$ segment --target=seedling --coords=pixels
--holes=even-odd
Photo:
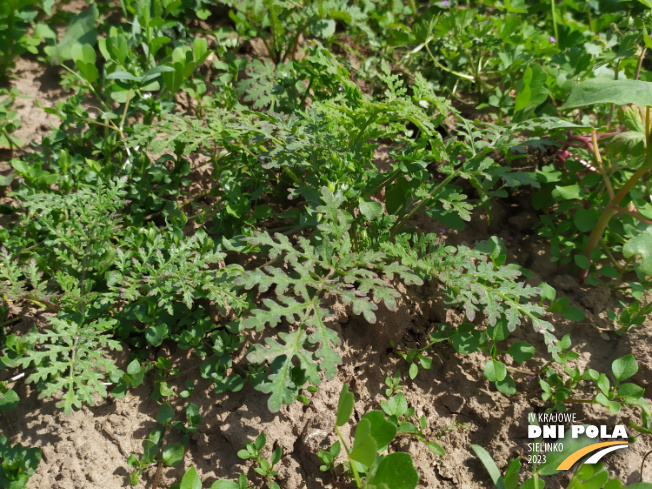
[[[30,448],[26,449],[20,444],[11,446],[7,438],[3,436],[0,439],[0,485],[5,488],[10,489],[24,489],[29,479],[35,472],[41,460],[41,450],[37,448]]]
[[[248,442],[245,449],[242,449],[237,452],[238,457],[244,460],[253,460],[257,466],[253,468],[254,472],[264,479],[267,487],[270,489],[280,489],[279,484],[273,480],[277,474],[273,467],[280,462],[282,455],[282,448],[279,444],[272,452],[270,461],[263,457],[262,452],[266,443],[266,435],[262,432],[254,442]],[[211,487],[211,489],[245,489],[248,485],[248,476],[243,473],[239,477],[237,482],[225,479],[217,480]]]

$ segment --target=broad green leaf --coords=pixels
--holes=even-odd
[[[149,439],[145,439],[142,443],[143,447],[143,455],[142,460],[145,462],[153,462],[157,455],[159,451],[159,445]]]
[[[514,344],[509,348],[508,353],[517,363],[523,363],[528,360],[533,356],[536,351],[534,346],[524,341],[522,341]]]
[[[371,466],[376,458],[376,453],[378,449],[378,446],[376,441],[371,434],[371,423],[369,419],[363,418],[357,425],[353,447],[349,455],[350,458],[368,467]]]
[[[408,183],[403,178],[399,178],[394,184],[392,184],[386,192],[386,206],[387,212],[391,215],[399,215],[401,210],[406,206],[410,191]]]
[[[505,364],[499,361],[495,360],[489,360],[485,365],[484,370],[484,374],[488,380],[492,382],[501,381],[507,376],[507,372]]]
[[[584,192],[581,186],[577,185],[570,185],[566,186],[555,186],[555,188],[552,192],[552,196],[557,200],[567,200],[580,199],[584,197]]]
[[[84,79],[90,83],[92,83],[96,81],[98,77],[98,71],[95,65],[96,57],[95,51],[93,47],[87,44],[81,44],[77,43],[72,46],[71,54],[72,58]]]
[[[580,321],[586,318],[586,314],[578,308],[570,305],[563,308],[562,313],[563,317],[569,320],[576,321]]]
[[[0,388],[0,410],[5,411],[11,411],[17,406],[19,401],[19,397],[16,392],[12,389],[4,389]]]
[[[180,484],[179,489],[202,489],[202,484],[201,480],[198,475],[193,465],[188,470],[184,475]]]
[[[164,402],[160,407],[159,412],[157,416],[157,422],[162,425],[166,425],[173,419],[174,415],[174,409],[169,402]]]
[[[585,270],[590,267],[590,262],[588,258],[586,256],[582,255],[575,255],[573,258],[576,265],[580,268]]]
[[[495,383],[497,390],[505,395],[515,395],[517,392],[513,378],[508,374],[504,379],[500,381],[496,381]]]
[[[548,96],[548,89],[546,85],[547,75],[543,69],[538,64],[534,64],[526,69],[524,76],[519,85],[522,87],[516,97],[514,111],[516,112],[523,111],[527,113],[531,112],[544,102]]]
[[[635,399],[639,399],[643,396],[645,389],[635,384],[631,383],[626,383],[618,386],[618,397],[626,397]]]
[[[621,406],[619,402],[610,400],[601,392],[596,395],[595,400],[598,403],[609,409],[612,414],[616,414],[620,412]]]
[[[617,381],[621,382],[629,378],[633,375],[638,371],[638,366],[636,361],[633,355],[630,354],[615,360],[612,364],[612,371]]]
[[[401,452],[396,452],[384,457],[373,474],[369,478],[368,483],[373,486],[378,487],[384,486],[393,489],[415,489],[419,481],[418,474],[413,464],[412,458],[409,454]]]
[[[135,76],[125,71],[115,71],[106,76],[106,79],[111,79],[129,81],[141,81],[142,78],[140,77]]]
[[[381,202],[371,201],[365,201],[361,198],[359,198],[359,206],[360,212],[365,218],[370,221],[377,219],[383,215],[383,210]]]
[[[176,443],[166,447],[162,453],[162,460],[166,466],[173,467],[179,464],[183,460],[184,454],[184,447],[181,443]]]
[[[652,276],[652,226],[648,226],[645,231],[626,242],[623,248],[623,255],[628,259],[635,257],[639,260],[637,265],[640,271],[648,276]]]
[[[623,105],[632,104],[640,106],[652,106],[652,83],[640,80],[616,80],[605,78],[597,78],[583,81],[572,90],[568,98],[561,108],[568,109],[603,103],[612,103],[618,105]]]
[[[240,485],[237,482],[229,480],[226,480],[222,479],[224,480],[219,480],[215,482],[211,485],[210,489],[239,489]]]
[[[395,424],[386,420],[385,416],[382,411],[374,410],[365,414],[362,419],[368,419],[371,425],[370,430],[370,434],[375,440],[377,444],[378,450],[381,450],[389,444],[394,438],[396,436],[397,428]]]
[[[54,46],[48,46],[43,49],[49,57],[52,64],[59,64],[65,61],[72,59],[72,48],[76,43],[93,46],[96,42],[97,38],[97,32],[96,25],[98,14],[98,8],[94,5],[85,11],[73,16],[61,41]]]
[[[537,477],[535,477],[525,480],[523,484],[519,486],[519,489],[544,489],[545,485],[545,481],[544,480]]]
[[[311,34],[322,39],[326,39],[332,36],[335,32],[336,26],[336,22],[332,19],[319,19],[311,24],[310,29]]]
[[[168,334],[168,326],[163,323],[151,326],[150,326],[145,329],[145,337],[149,343],[153,346],[160,346],[162,342]]]
[[[206,39],[202,37],[196,37],[193,42],[193,55],[196,66],[200,66],[206,59],[210,54],[208,50],[207,43]]]
[[[599,210],[591,209],[587,209],[580,208],[576,212],[573,218],[573,221],[576,227],[582,232],[588,232],[592,230],[595,226],[600,216]]]
[[[518,485],[519,474],[521,467],[521,463],[519,458],[515,458],[510,460],[509,464],[504,476],[504,480],[506,489],[516,489]]]
[[[413,380],[415,379],[418,373],[418,368],[417,364],[413,363],[412,363],[409,368],[408,372],[409,376],[410,379]]]

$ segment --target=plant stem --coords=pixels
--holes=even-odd
[[[652,170],[652,146],[648,139],[647,151],[644,164],[633,174],[614,197],[610,199],[609,205],[603,211],[587,242],[583,255],[590,260],[590,255],[592,251],[597,245],[601,239],[606,228],[611,218],[618,210],[618,206],[625,197],[645,174]],[[585,272],[583,269],[581,272]]]
[[[362,482],[356,467],[355,466],[355,462],[349,458],[350,451],[339,430],[336,425],[334,428],[347,454],[347,456],[356,480],[357,487],[360,488],[362,487]]]
[[[511,367],[507,367],[507,370],[511,372],[516,373],[522,374],[530,376],[535,376],[537,375],[535,372],[523,370]]]
[[[393,238],[412,217],[415,214],[428,202],[430,198],[438,192],[447,184],[457,176],[458,172],[456,171],[450,175],[434,189],[423,199],[409,212],[395,222],[390,229],[390,238]]]
[[[5,127],[0,127],[0,131],[5,137],[8,141],[10,146],[15,148],[17,150],[22,150],[20,147],[10,134],[7,132]]]
[[[635,80],[639,80],[641,70],[643,61],[644,58],[648,47],[644,47],[638,59],[635,75]]]
[[[605,169],[598,145],[597,135],[595,129],[591,134],[592,144],[594,156],[599,169],[602,176],[607,189],[609,196],[611,202],[614,197],[614,191],[608,176]]]
[[[550,0],[551,9],[553,25],[555,39],[558,43],[559,37],[557,23],[555,0]]]
[[[612,119],[613,121],[613,116],[615,109],[615,103],[611,103],[610,109],[607,121],[607,131],[609,131],[611,127]],[[614,80],[618,80],[619,75],[620,61],[621,60],[617,60],[615,70],[614,76]]]
[[[640,475],[641,483],[643,480],[643,471],[645,462],[647,458],[651,453],[652,455],[652,451],[648,451],[644,456],[641,463],[640,472],[639,471]]]
[[[415,22],[418,18],[418,10],[414,0],[409,0],[409,2],[412,12],[414,21],[415,19]]]
[[[564,399],[563,402],[573,403],[586,404],[595,404],[596,402],[595,400],[591,399]]]
[[[432,60],[435,65],[439,68],[449,73],[472,82],[475,82],[476,80],[473,76],[454,71],[446,67],[437,61],[430,49],[427,43],[432,39],[428,38],[424,44],[424,45]]]

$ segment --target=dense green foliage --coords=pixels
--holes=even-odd
[[[0,147],[14,150],[10,175],[0,177],[0,187],[12,200],[0,208],[10,224],[0,230],[0,370],[0,409],[13,409],[20,401],[8,378],[21,367],[43,396],[57,398],[66,413],[107,395],[119,397],[151,375],[155,385],[152,397],[162,405],[157,427],[143,443],[143,455],[130,457],[132,484],[150,464],[177,466],[201,417],[195,405],[188,404],[186,422],[174,422],[169,402],[192,393],[193,381],[179,394],[167,385],[174,372],[167,359],[146,354],[167,343],[192,352],[202,361],[198,373],[213,383],[216,395],[250,386],[268,394],[272,413],[297,400],[307,404],[322,380],[337,373],[339,336],[332,323],[334,301],[374,324],[379,303],[394,311],[401,296],[397,284],[419,286],[430,280],[440,286],[448,305],[464,314],[461,324],[439,324],[425,347],[395,352],[407,361],[410,380],[433,365],[429,353],[444,341],[461,354],[485,352],[484,376],[504,395],[518,394],[523,371],[539,382],[542,402],[550,409],[563,410],[573,401],[601,404],[614,414],[624,404],[640,407],[642,421],[631,422],[640,433],[651,433],[650,407],[640,386],[623,382],[637,364],[631,354],[614,362],[611,373],[577,369],[570,336],[555,337],[551,315],[582,321],[585,315],[547,284],[529,284],[530,271],[507,260],[507,248],[497,236],[477,245],[452,245],[415,225],[416,219],[462,231],[477,211],[491,214],[492,202],[526,193],[539,214],[538,234],[550,242],[552,256],[588,284],[623,290],[622,310],[608,312],[622,333],[642,323],[652,310],[649,293],[652,271],[651,143],[652,72],[647,54],[652,10],[646,1],[603,2],[445,1],[426,6],[410,1],[301,1],[127,0],[91,3],[83,12],[70,14],[55,1],[8,1],[0,6],[0,78],[9,78],[17,57],[28,53],[58,68],[68,96],[46,111],[62,121],[39,145],[25,146],[10,134],[19,127],[12,106],[21,88],[0,92]],[[341,443],[318,455],[324,471],[362,487],[415,487],[417,474],[405,453],[381,454],[397,432],[410,434],[441,456],[442,446],[424,436],[426,418],[413,419],[397,381],[388,380],[390,399],[360,419],[350,450],[338,430]],[[282,453],[263,459],[264,435],[239,455],[257,462],[257,476],[271,488]],[[46,325],[22,335],[11,329],[18,319],[9,308],[30,302],[48,313]],[[24,467],[0,474],[21,488],[39,461],[27,452]],[[509,336],[524,325],[543,335],[545,350]],[[352,394],[342,391],[335,429],[348,421]],[[112,351],[127,349],[130,366],[121,371]],[[170,427],[185,433],[183,444],[165,441]],[[179,487],[202,487],[193,468]],[[219,480],[216,487],[248,487],[244,474],[237,482]],[[261,39],[265,52],[242,55]],[[7,448],[13,458],[20,459],[22,447]],[[594,474],[584,471],[572,486]],[[335,466],[342,449],[344,469]],[[522,163],[538,154],[534,167]]]

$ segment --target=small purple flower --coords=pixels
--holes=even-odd
[[[508,241],[513,241],[514,239],[514,237],[512,236],[508,236]]]
[[[556,43],[557,41],[555,37],[554,36],[550,36],[549,39],[550,42],[552,43]]]
[[[339,86],[338,88],[338,92],[339,90],[340,92],[344,90],[342,86]]]
[[[441,3],[442,7],[448,7],[449,5],[449,1],[447,0],[443,0]]]

